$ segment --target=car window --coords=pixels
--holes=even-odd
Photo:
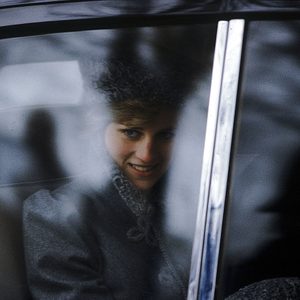
[[[245,42],[240,91],[235,128],[235,135],[227,200],[227,214],[223,236],[222,258],[219,268],[220,273],[218,295],[220,299],[249,284],[276,277],[299,277],[299,171],[300,128],[299,109],[299,77],[300,65],[298,56],[299,34],[299,21],[251,21],[248,26]]]
[[[216,24],[130,28],[81,31],[2,39],[0,43],[0,127],[1,155],[0,196],[4,203],[1,212],[8,225],[1,236],[1,244],[8,243],[13,234],[20,253],[0,253],[1,265],[6,265],[1,274],[4,292],[8,290],[20,299],[26,295],[28,281],[31,294],[43,298],[43,285],[47,286],[44,293],[50,293],[52,280],[61,280],[53,274],[63,269],[64,275],[71,273],[70,280],[75,280],[73,276],[94,276],[94,269],[105,273],[99,279],[113,295],[133,297],[141,295],[163,299],[173,292],[181,297],[187,294],[192,247],[194,235],[202,158],[216,29]],[[175,104],[179,113],[175,123],[157,112],[151,118],[159,121],[136,126],[117,120],[123,127],[117,131],[131,145],[151,137],[162,149],[159,155],[164,156],[170,139],[174,140],[167,171],[159,171],[161,158],[152,159],[150,163],[142,165],[135,160],[130,160],[128,164],[137,176],[130,180],[139,187],[140,182],[136,177],[143,177],[143,185],[149,181],[144,174],[156,181],[156,172],[163,177],[164,191],[158,191],[165,199],[163,203],[156,203],[161,198],[151,196],[161,215],[157,216],[162,233],[154,233],[159,244],[158,248],[140,249],[122,244],[123,239],[147,240],[152,246],[150,229],[145,232],[148,223],[140,215],[138,205],[125,195],[119,184],[122,179],[127,184],[121,173],[115,174],[112,181],[118,191],[107,204],[114,211],[113,199],[120,196],[125,199],[116,215],[96,215],[102,208],[91,209],[89,205],[99,205],[94,196],[90,196],[91,190],[107,187],[108,177],[104,176],[107,157],[111,155],[118,164],[120,153],[102,151],[104,140],[103,131],[109,123],[111,111],[106,109],[107,97],[118,103],[120,94],[126,97],[152,99],[155,107],[161,100],[165,103],[163,113],[171,113]],[[126,208],[138,218],[137,227],[127,228]],[[58,196],[65,194],[61,188],[71,185],[77,189],[66,202]],[[120,232],[114,230],[124,217],[124,235],[113,239],[108,238]],[[21,217],[23,202],[29,197],[24,209],[24,223],[11,217],[16,209]],[[108,235],[92,230],[103,217],[102,226],[108,230]],[[82,204],[76,197],[87,192],[91,200]],[[110,272],[108,267],[101,270],[100,256],[111,269],[118,268],[121,272]],[[74,259],[73,272],[63,265]],[[83,235],[82,240],[78,238],[89,226],[94,233]],[[45,191],[53,193],[54,201],[48,201]],[[51,279],[48,284],[44,277],[34,279],[38,273]],[[88,284],[82,287],[82,291],[94,291]],[[63,202],[52,210],[58,197]],[[171,287],[175,281],[177,287],[161,289],[159,285]],[[127,175],[122,160],[118,166]],[[134,265],[143,270],[138,277]],[[83,247],[72,252],[75,244]],[[97,247],[102,250],[100,255],[90,254],[98,251]],[[137,282],[130,290],[125,286]],[[126,120],[134,123],[135,115]],[[59,288],[52,292],[63,295]],[[73,228],[81,228],[74,236]],[[15,256],[22,263],[15,264]],[[113,87],[106,82],[114,80]],[[48,255],[53,256],[54,260],[47,260]],[[145,273],[153,268],[154,274]],[[94,290],[100,291],[98,282]],[[110,134],[105,142],[110,143]],[[105,73],[112,66],[111,73]],[[100,246],[100,240],[107,246]],[[53,227],[61,228],[52,232]],[[150,280],[150,285],[143,285]],[[90,259],[85,261],[86,254]]]

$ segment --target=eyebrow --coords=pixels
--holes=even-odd
[[[124,129],[139,130],[143,130],[146,128],[140,127],[132,126],[128,124],[127,125],[125,124],[119,124],[121,125],[125,127],[126,128],[120,128],[120,130]]]
[[[129,129],[134,130],[141,131],[145,130],[145,127],[142,127],[132,126],[129,124],[124,124],[120,123],[121,126],[125,126],[125,128],[119,128],[120,132],[121,131],[125,129]],[[174,127],[169,127],[163,128],[160,130],[159,131],[159,132],[174,131],[177,129],[177,126],[172,126]]]

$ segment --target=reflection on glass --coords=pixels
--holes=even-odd
[[[215,26],[188,27],[150,28],[77,32],[4,40],[0,44],[3,55],[0,71],[1,150],[3,154],[0,196],[7,206],[17,206],[25,200],[23,210],[23,240],[26,274],[29,292],[35,299],[64,298],[96,299],[186,299],[201,163]],[[25,279],[18,279],[23,294],[27,288]],[[17,50],[22,44],[22,54]],[[10,275],[16,269],[10,267]],[[177,48],[179,42],[185,47]]]
[[[269,299],[297,299],[291,294],[272,294],[276,289],[276,293],[290,286],[295,286],[294,291],[299,291],[299,282],[285,280],[289,277],[300,277],[299,244],[299,181],[300,120],[299,91],[300,83],[299,79],[300,65],[298,52],[299,44],[299,22],[251,22],[248,29],[241,94],[241,99],[235,148],[232,165],[231,184],[229,188],[228,213],[223,248],[223,260],[220,266],[219,297],[221,299],[247,285],[272,278],[278,278],[274,281],[267,281],[236,294],[232,299],[241,299],[246,291],[249,299],[257,299],[265,297],[254,293],[268,291]],[[283,276],[284,280],[277,280]]]

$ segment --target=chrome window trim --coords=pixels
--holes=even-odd
[[[219,103],[222,79],[224,62],[226,46],[228,26],[228,21],[220,21],[218,24],[215,49],[210,92],[205,139],[203,154],[200,188],[195,234],[191,262],[191,267],[188,294],[188,300],[194,300],[197,298],[201,263],[201,254],[203,250],[203,240],[205,233],[205,222],[207,210],[207,204],[209,192],[209,187],[211,179],[211,173],[216,131],[216,123],[218,112]]]
[[[205,139],[199,198],[198,212],[192,257],[190,279],[188,294],[188,300],[212,300],[214,296],[216,281],[218,261],[225,201],[234,120],[241,57],[244,31],[244,20],[238,19],[229,21],[220,21],[218,25],[210,95],[207,124]]]

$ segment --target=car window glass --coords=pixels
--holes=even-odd
[[[292,277],[299,276],[299,164],[300,134],[299,80],[300,64],[298,55],[299,41],[299,21],[280,22],[254,21],[249,23],[245,41],[244,57],[240,87],[240,94],[236,122],[234,148],[232,157],[231,176],[228,193],[226,222],[224,228],[222,258],[219,268],[219,295],[220,299],[249,284],[276,277]]]
[[[9,224],[0,244],[7,243],[11,235],[15,235],[20,252],[18,257],[22,262],[22,230],[24,235],[26,261],[33,262],[35,258],[50,255],[61,249],[57,254],[75,257],[73,267],[78,271],[82,265],[83,275],[88,264],[97,270],[100,258],[93,254],[98,247],[103,251],[103,263],[120,270],[114,274],[105,269],[105,276],[100,278],[113,295],[125,293],[125,297],[165,299],[174,293],[183,298],[187,289],[199,189],[202,153],[206,120],[216,25],[154,27],[83,31],[4,39],[0,41],[0,129],[1,153],[0,196],[4,203],[1,214]],[[159,153],[163,156],[170,137],[174,141],[168,165],[165,171],[160,171],[161,158],[152,159],[148,165],[122,157],[119,166],[134,184],[140,187],[136,177],[143,178],[141,186],[149,181],[146,177],[163,180],[164,189],[157,192],[159,196],[151,196],[161,215],[156,215],[160,230],[153,233],[160,245],[151,249],[126,248],[122,242],[128,235],[133,239],[151,242],[150,229],[145,232],[148,223],[141,217],[137,203],[126,196],[118,184],[124,178],[118,173],[112,181],[117,190],[114,195],[125,199],[116,215],[103,215],[103,225],[110,234],[87,234],[79,241],[72,230],[84,222],[82,232],[91,232],[84,227],[95,228],[100,219],[85,201],[79,210],[76,196],[80,194],[108,187],[110,179],[104,174],[107,156],[119,163],[120,153],[110,152],[107,147],[101,152],[104,141],[103,132],[106,128],[111,113],[104,104],[107,95],[118,102],[118,95],[126,90],[127,78],[133,78],[136,87],[130,95],[135,95],[137,88],[141,96],[132,97],[156,98],[165,103],[163,113],[170,113],[178,98],[182,102],[175,126],[158,112],[152,118],[159,121],[131,127],[117,131],[126,139],[137,143],[137,137],[144,141],[150,137],[163,149]],[[39,190],[55,191],[75,182],[77,191],[52,212],[52,208],[36,209],[43,200],[35,202],[25,224],[33,223],[24,228],[18,220],[10,218],[15,209],[21,217],[23,201]],[[18,298],[26,289],[25,272],[29,278],[31,292],[40,298],[43,289],[31,280],[30,266],[22,270],[14,264],[15,254],[5,255],[0,255],[1,265],[5,263],[7,272],[0,275]],[[59,260],[45,261],[47,267],[42,271],[51,276],[62,268],[67,274],[70,269],[64,269],[65,260],[58,264]],[[49,241],[49,228],[39,221],[37,209],[49,222],[53,213],[55,226],[68,229],[56,231]],[[115,86],[111,88],[99,80],[110,65],[114,65]],[[124,234],[112,241],[107,237],[118,233],[117,227],[123,216]],[[134,216],[122,214],[122,207],[129,209],[138,220],[137,225],[126,228],[128,222],[132,222]],[[99,239],[109,240],[106,249],[96,245]],[[126,159],[134,175],[123,168],[122,162]],[[131,291],[126,291],[126,285],[136,281]],[[85,245],[73,253],[70,249],[81,244]],[[112,200],[107,204],[113,212],[115,208]],[[141,81],[133,77],[142,73]],[[161,204],[158,199],[163,193],[164,200]],[[15,271],[25,276],[14,277]],[[37,253],[46,245],[45,253]],[[85,253],[89,254],[89,262],[85,261]],[[161,288],[171,286],[177,282],[176,288]],[[38,235],[38,243],[31,244]],[[75,226],[68,227],[69,222],[74,222]],[[112,259],[113,254],[121,257]],[[53,292],[61,295],[59,289]],[[124,251],[116,251],[124,246]],[[60,190],[57,195],[65,194]],[[63,240],[65,246],[59,245]],[[70,271],[73,276],[78,273]],[[132,116],[130,122],[136,120]]]

